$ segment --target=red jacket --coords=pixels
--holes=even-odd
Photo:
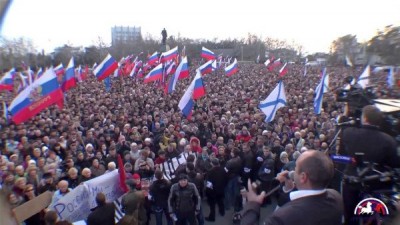
[[[244,136],[241,134],[239,135],[237,135],[236,138],[237,141],[248,142],[250,141],[252,137],[251,136],[250,134],[246,136]]]

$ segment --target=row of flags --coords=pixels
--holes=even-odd
[[[55,104],[62,108],[65,92],[74,87],[83,80],[83,71],[81,67],[75,68],[74,59],[71,58],[66,69],[62,63],[53,68],[46,69],[46,71],[38,70],[36,74],[25,66],[27,71],[26,75],[19,73],[15,73],[15,68],[8,71],[0,80],[0,90],[5,90],[12,91],[14,88],[14,75],[20,76],[21,84],[20,92],[12,102],[8,108],[4,102],[3,107],[4,117],[8,120],[8,112],[11,112],[12,119],[16,124],[21,123],[31,118],[44,109]],[[125,75],[128,70],[131,77],[137,76],[141,77],[144,72],[152,67],[155,67],[144,77],[144,82],[158,81],[166,84],[164,87],[167,94],[174,91],[178,80],[189,77],[188,58],[183,56],[178,65],[178,48],[176,47],[159,55],[157,52],[148,57],[148,62],[144,64],[136,59],[131,63],[132,55],[122,59],[119,64],[109,53],[99,65],[95,64],[93,67],[93,73],[100,82],[104,80],[106,91],[111,91],[111,82],[110,75],[114,73],[118,76],[120,71]],[[201,76],[209,73],[213,71],[213,63],[215,61],[215,54],[208,50],[208,59],[212,59],[207,62],[202,74],[197,71],[196,80],[194,80],[193,98],[197,99],[206,94]],[[236,59],[234,63],[227,67],[225,71],[229,77],[238,71]],[[173,76],[167,81],[165,74]],[[84,71],[88,72],[87,65]]]
[[[267,70],[271,72],[272,71],[276,68],[282,65],[282,62],[280,58],[276,59],[275,60],[273,56],[271,58],[267,59],[264,63],[265,67],[266,65]],[[288,73],[287,62],[279,69],[279,76],[282,77],[286,75]]]
[[[273,121],[276,113],[279,108],[286,106],[286,96],[283,81],[280,81],[270,94],[266,99],[260,102],[259,107],[262,112],[266,115],[265,121],[269,122]],[[314,114],[320,114],[322,110],[323,98],[324,93],[329,92],[329,75],[326,68],[324,68],[321,75],[321,79],[314,91]],[[352,85],[358,84],[361,88],[365,89],[369,83],[370,67],[371,66],[367,65],[363,72],[359,77],[357,81],[353,81]],[[387,78],[387,82],[390,89],[395,84],[394,73],[394,67],[390,67]],[[345,88],[350,88],[350,83],[349,86]]]
[[[53,104],[61,106],[63,102],[58,99],[60,92],[63,97],[63,93],[76,86],[78,82],[82,81],[82,77],[76,74],[82,74],[82,67],[75,68],[73,58],[71,58],[66,69],[61,64],[54,68],[47,69],[44,73],[39,70],[36,74],[27,67],[27,71],[26,76],[20,73],[23,89],[21,93],[14,99],[9,108],[14,122],[19,123],[24,121],[30,118],[45,108]],[[117,77],[120,75],[118,71],[125,70],[122,74],[128,74],[132,77],[136,76],[141,77],[148,70],[153,67],[144,78],[144,83],[157,82],[163,87],[166,94],[172,93],[175,90],[178,80],[189,77],[188,61],[186,56],[179,57],[178,48],[176,47],[159,55],[158,52],[149,55],[146,63],[142,63],[137,57],[132,61],[133,56],[124,57],[118,63],[109,53],[100,64],[93,66],[93,73],[99,81],[104,81],[106,91],[111,91],[111,82],[110,75],[114,73]],[[208,60],[196,70],[196,75],[186,90],[179,103],[179,107],[186,117],[190,117],[195,100],[199,99],[205,95],[205,90],[202,77],[214,71],[217,67],[217,61],[221,59],[221,56],[216,57],[214,53],[208,49],[203,47],[201,53],[201,57]],[[286,104],[286,96],[284,92],[284,88],[282,80],[271,94],[265,100],[260,103],[260,108],[267,116],[266,120],[269,121],[273,120],[275,114],[278,109]],[[329,91],[329,76],[324,68],[321,76],[321,80],[315,90],[314,108],[316,114],[320,114],[322,104],[323,94]],[[11,68],[0,80],[0,90],[13,90],[13,76],[15,76],[15,70]],[[225,74],[229,77],[238,72],[238,65],[235,58],[233,63],[224,68]],[[370,70],[369,65],[359,78],[358,82],[364,89],[368,84],[368,79]],[[273,57],[265,62],[266,69],[271,70],[282,64],[279,57],[276,61]],[[388,85],[394,85],[394,73],[392,68],[388,75]],[[281,77],[288,73],[287,62],[280,68],[279,73]],[[63,75],[63,79],[61,85],[54,83],[53,77],[57,82],[57,76]],[[43,91],[43,87],[55,93],[51,94]],[[47,83],[54,85],[48,87]],[[6,109],[6,104],[2,107]]]

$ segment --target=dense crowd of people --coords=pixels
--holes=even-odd
[[[129,206],[128,202],[142,202],[138,224],[148,224],[150,212],[156,215],[157,225],[161,225],[164,213],[169,225],[175,220],[177,224],[204,224],[204,220],[215,221],[217,204],[220,217],[232,207],[236,213],[243,208],[243,199],[240,194],[244,192],[248,179],[259,182],[262,189],[268,191],[274,186],[274,178],[282,171],[293,171],[296,159],[310,149],[332,153],[336,152],[336,148],[328,149],[336,133],[336,118],[344,113],[343,103],[335,101],[335,90],[344,86],[344,78],[350,75],[358,76],[364,68],[328,67],[329,79],[329,92],[325,93],[321,115],[314,114],[314,91],[320,80],[322,67],[310,67],[304,77],[304,65],[289,64],[289,73],[279,78],[279,71],[268,71],[263,64],[239,63],[239,72],[230,77],[226,77],[223,70],[218,70],[203,77],[207,95],[196,101],[191,119],[184,118],[177,105],[191,79],[179,80],[175,91],[167,96],[159,84],[144,84],[141,78],[120,77],[112,79],[111,92],[106,92],[103,84],[91,76],[66,93],[64,108],[49,107],[27,122],[17,125],[1,118],[0,145],[0,179],[1,189],[6,192],[10,204],[13,208],[47,191],[54,191],[53,203],[83,182],[118,168],[118,154],[122,157],[129,182],[130,193],[141,189],[139,180],[148,178],[153,181],[147,199],[136,193],[124,201],[126,214],[133,214],[137,207]],[[273,122],[265,123],[265,116],[258,108],[259,102],[267,97],[281,78],[284,82],[287,99],[287,106],[278,110]],[[169,159],[176,157],[183,152],[194,154],[196,157],[188,157],[186,164],[176,169],[174,179],[169,181],[164,178],[160,165]],[[397,89],[388,91],[386,84],[386,73],[371,74],[370,82],[374,84],[378,98],[399,97]],[[289,201],[286,192],[296,188],[288,177],[278,196],[278,207]],[[41,212],[26,220],[25,224],[43,224],[44,216]],[[202,210],[200,200],[207,199],[210,209],[209,213]],[[2,99],[9,103],[15,95],[11,93],[2,93]],[[196,62],[191,63],[191,78],[195,73]],[[266,198],[263,204],[269,204],[272,199]],[[186,188],[182,194],[179,188]]]

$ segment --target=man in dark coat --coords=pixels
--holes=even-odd
[[[196,225],[196,214],[200,213],[201,198],[198,191],[196,187],[193,183],[188,182],[188,176],[185,174],[181,174],[179,177],[179,182],[171,186],[170,193],[168,200],[168,206],[171,217],[176,217],[176,225],[185,225],[187,224],[192,225]]]
[[[227,174],[225,170],[221,167],[217,158],[213,158],[211,161],[212,169],[207,173],[206,188],[206,193],[207,199],[210,209],[210,213],[208,217],[206,217],[206,221],[215,221],[215,212],[216,204],[218,204],[219,212],[220,216],[225,216],[224,196],[224,191],[228,181]]]
[[[163,172],[160,170],[156,170],[155,175],[156,180],[153,182],[149,189],[149,193],[151,197],[153,209],[156,219],[156,223],[157,225],[162,224],[162,214],[166,214],[165,215],[167,221],[167,225],[171,225],[173,224],[172,219],[169,215],[168,210],[168,200],[171,184],[169,181],[163,178]]]
[[[291,201],[284,205],[267,218],[264,225],[284,225],[297,224],[318,225],[322,224],[327,225],[334,225],[341,224],[343,213],[343,201],[339,193],[332,189],[326,189],[333,176],[334,169],[332,161],[322,152],[310,150],[302,154],[296,162],[296,166],[294,178],[298,191],[291,192],[290,197]],[[249,180],[248,185],[249,190],[247,197],[248,202],[245,206],[240,224],[245,225],[254,225],[259,224],[260,208],[265,196],[265,191],[258,196],[255,189]]]
[[[129,192],[125,194],[122,198],[121,204],[124,211],[125,211],[125,215],[119,222],[119,224],[131,224],[135,222],[139,225],[145,225],[147,222],[147,212],[145,208],[145,196],[142,190],[137,190],[137,184],[132,180],[128,180],[126,183],[130,190]],[[123,222],[120,221],[122,220]]]
[[[92,209],[92,211],[89,215],[87,221],[87,225],[111,225],[115,224],[115,207],[113,203],[106,203],[106,198],[104,194],[100,192],[96,196],[96,202],[98,206],[96,208]]]

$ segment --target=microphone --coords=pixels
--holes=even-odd
[[[333,162],[338,163],[348,164],[352,164],[356,161],[355,160],[353,157],[340,155],[331,155],[330,158],[331,158]]]
[[[278,185],[272,189],[267,193],[266,193],[265,197],[269,196],[280,189],[281,188],[281,184]],[[286,178],[287,176],[287,179],[292,179],[290,180],[294,181],[294,175],[295,171],[291,171],[287,174]]]
[[[354,125],[356,123],[355,120],[349,120],[351,121],[341,122],[343,123],[339,123],[335,124],[338,126],[349,125]]]

